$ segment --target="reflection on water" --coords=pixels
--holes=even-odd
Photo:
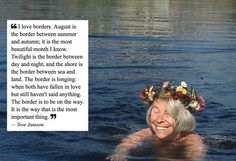
[[[53,0],[47,1],[37,1],[32,1],[17,2],[11,1],[1,1],[1,14],[1,22],[0,29],[5,30],[6,25],[5,23],[7,19],[88,19],[90,22],[90,34],[109,35],[124,35],[159,37],[198,38],[207,39],[218,38],[210,36],[217,36],[224,35],[231,32],[234,27],[235,13],[236,4],[234,0],[227,0],[223,1],[217,0],[200,0],[196,2],[190,2],[186,0],[182,1],[172,0],[165,0],[137,1],[133,0],[127,1],[121,1],[95,0],[77,0],[57,1]]]
[[[236,54],[236,0],[200,0],[196,1],[180,0],[155,0],[143,1],[131,0],[127,1],[123,0],[118,1],[104,0],[69,0],[13,1],[1,0],[0,6],[0,136],[5,139],[0,140],[0,158],[7,160],[66,160],[95,161],[103,160],[125,136],[146,126],[145,119],[145,108],[141,101],[137,99],[137,93],[147,84],[162,80],[178,81],[185,80],[192,83],[204,97],[207,103],[206,110],[200,114],[196,114],[197,126],[196,131],[204,137],[209,147],[206,158],[207,161],[224,160],[235,160],[236,138],[236,132],[234,128],[236,121],[234,100],[235,96]],[[21,132],[14,133],[6,132],[6,22],[9,19],[88,19],[90,28],[89,57],[89,67],[90,119],[89,132]],[[151,160],[150,156],[129,157],[129,160]],[[157,158],[162,161],[169,158]],[[42,153],[47,154],[42,157]]]

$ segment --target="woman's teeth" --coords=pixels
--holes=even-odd
[[[164,127],[157,127],[159,126],[155,127],[159,130],[164,130],[168,128]]]

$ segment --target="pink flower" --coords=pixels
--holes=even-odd
[[[205,103],[204,99],[200,96],[197,96],[197,100],[200,106],[200,108],[196,111],[201,112],[203,111],[205,107]]]
[[[162,88],[169,88],[170,86],[169,82],[167,81],[165,82],[163,82],[163,84]]]
[[[142,92],[139,92],[139,98],[144,99],[142,100],[146,99],[146,96],[144,91],[140,91]]]

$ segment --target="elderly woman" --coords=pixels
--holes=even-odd
[[[164,82],[160,89],[156,89],[152,86],[147,86],[146,90],[140,93],[140,96],[145,102],[149,103],[146,119],[149,128],[143,129],[134,133],[130,135],[121,142],[117,147],[113,155],[106,158],[112,161],[123,161],[127,159],[127,156],[133,153],[140,154],[137,149],[141,146],[146,145],[153,146],[150,150],[158,158],[164,160],[178,159],[183,160],[181,159],[193,160],[200,159],[204,156],[205,152],[205,147],[201,138],[198,134],[194,133],[193,131],[196,125],[195,120],[191,112],[201,112],[205,105],[205,103],[202,97],[197,95],[193,87],[189,93],[186,82],[181,82],[181,86],[171,86],[168,82]]]

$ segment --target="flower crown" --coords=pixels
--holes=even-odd
[[[204,107],[205,107],[205,103],[204,99],[200,96],[198,96],[194,88],[193,89],[192,85],[189,91],[186,82],[182,81],[180,86],[173,86],[167,81],[165,82],[163,82],[162,86],[158,87],[160,88],[156,88],[153,86],[147,85],[145,90],[140,92],[139,95],[139,97],[147,103],[150,104],[152,103],[154,99],[161,97],[171,97],[175,100],[180,100],[183,105],[184,105],[185,109],[189,110],[191,112],[199,112],[203,111]]]

